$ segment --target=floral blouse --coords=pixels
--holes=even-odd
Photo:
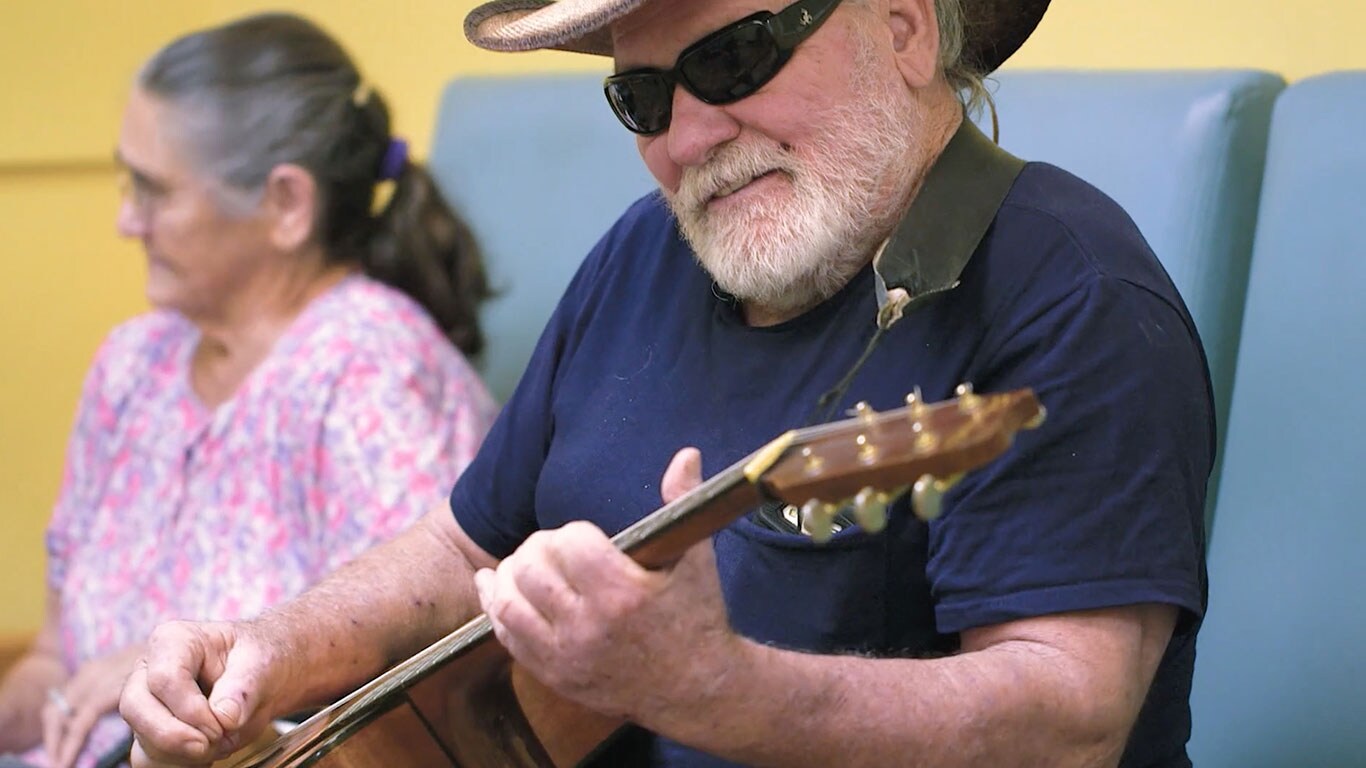
[[[68,669],[143,641],[157,624],[172,619],[231,619],[249,617],[297,593],[374,544],[395,535],[444,499],[455,479],[472,458],[495,413],[495,404],[468,363],[416,303],[395,290],[362,276],[351,276],[310,303],[228,401],[211,410],[203,406],[189,385],[189,363],[198,339],[197,329],[175,313],[153,312],[118,327],[100,348],[86,381],[68,450],[62,487],[47,533],[49,587],[60,596],[60,643]],[[86,768],[128,734],[116,712],[98,723],[77,765]],[[41,747],[23,756],[36,765],[48,764]]]

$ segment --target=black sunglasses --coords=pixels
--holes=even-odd
[[[682,51],[672,69],[641,68],[606,77],[604,88],[608,101],[619,120],[632,132],[648,136],[666,130],[670,124],[674,85],[679,84],[704,103],[715,105],[729,104],[753,94],[775,76],[789,60],[795,48],[821,26],[841,0],[799,0],[776,13],[761,11],[709,34]]]

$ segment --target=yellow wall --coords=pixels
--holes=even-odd
[[[269,6],[245,1],[106,0],[6,0],[0,28],[0,192],[0,228],[7,249],[0,264],[0,506],[0,632],[33,628],[41,621],[43,556],[41,534],[59,478],[63,445],[86,364],[103,334],[117,321],[142,309],[142,267],[137,247],[116,241],[111,226],[116,200],[110,159],[126,85],[140,60],[177,33],[266,7],[293,9],[317,19],[343,40],[389,97],[397,115],[398,130],[420,148],[428,144],[440,84],[455,74],[605,67],[605,62],[562,54],[497,55],[471,49],[459,31],[471,0],[399,0],[385,4],[354,0],[282,0]],[[1011,66],[1126,67],[1255,67],[1281,72],[1291,79],[1333,69],[1366,68],[1366,54],[1356,37],[1366,26],[1366,4],[1356,0],[1305,0],[1291,5],[1280,0],[1056,0],[1045,23]]]

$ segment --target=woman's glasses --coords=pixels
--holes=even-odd
[[[776,13],[759,12],[709,34],[683,51],[671,70],[647,68],[632,70],[607,77],[603,85],[612,110],[627,129],[648,136],[666,130],[670,124],[674,85],[679,84],[704,103],[717,105],[733,103],[754,93],[775,76],[789,60],[795,48],[812,34],[831,14],[841,0],[799,0]]]

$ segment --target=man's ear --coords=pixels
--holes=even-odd
[[[312,174],[300,166],[292,164],[281,164],[272,169],[266,180],[261,207],[267,218],[270,240],[275,247],[284,252],[291,252],[299,249],[313,237],[318,203],[318,192],[316,182]]]
[[[892,34],[892,45],[898,69],[909,86],[915,89],[923,88],[932,83],[937,73],[940,44],[937,16],[935,10],[935,0],[888,0],[890,25]]]

